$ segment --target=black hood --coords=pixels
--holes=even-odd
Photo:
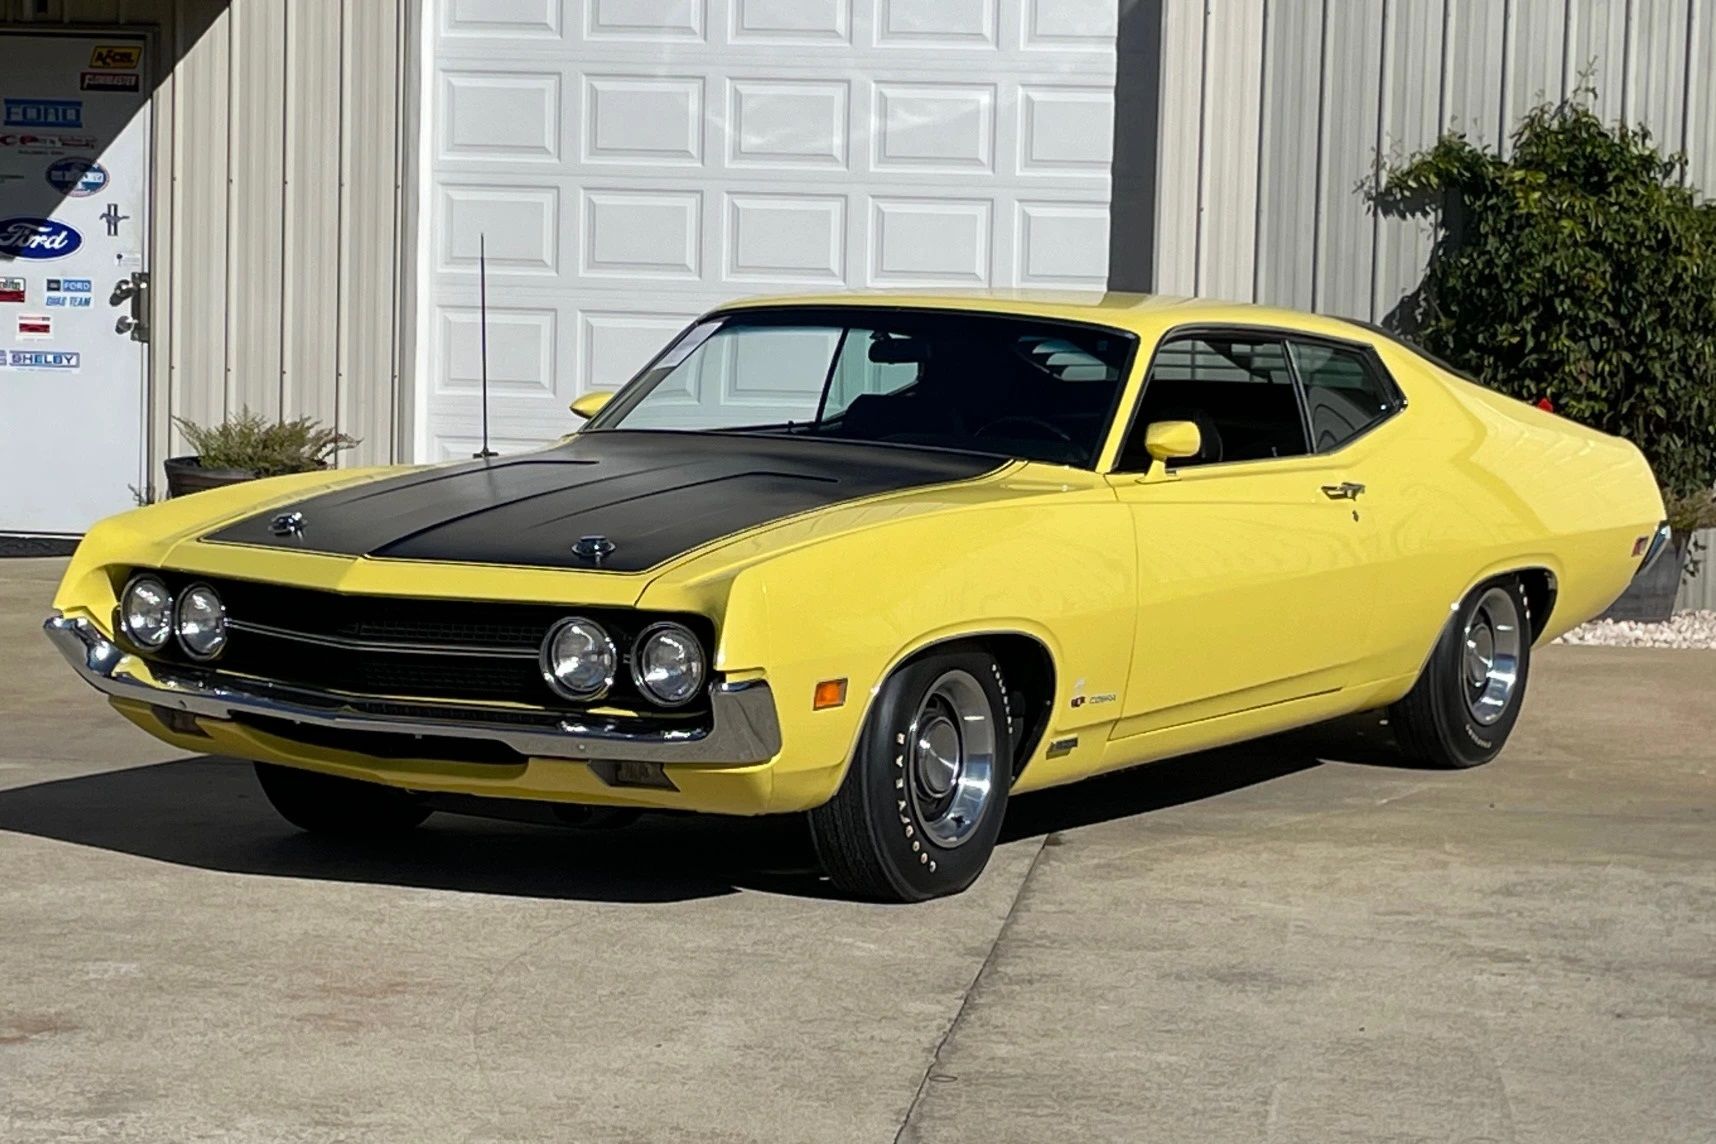
[[[366,555],[418,560],[632,571],[645,570],[711,541],[794,514],[880,493],[972,478],[1000,467],[998,458],[842,442],[742,435],[595,430],[540,452],[419,471],[333,491],[250,517],[208,535],[207,540],[345,555]],[[598,561],[575,553],[573,544],[587,536],[604,536],[614,548]],[[272,522],[290,512],[302,514],[302,532],[278,536]]]

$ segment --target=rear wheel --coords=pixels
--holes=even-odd
[[[962,891],[979,876],[991,855],[1004,815],[1011,776],[1011,737],[1001,674],[993,658],[981,652],[932,654],[898,669],[881,687],[842,785],[832,800],[809,815],[818,855],[833,884],[849,894],[882,900],[918,901]]]
[[[1499,753],[1513,729],[1523,702],[1529,673],[1531,632],[1526,594],[1518,577],[1505,577],[1482,584],[1465,599],[1448,624],[1411,692],[1390,709],[1390,721],[1398,744],[1407,755],[1434,766],[1464,768],[1485,764]]]
[[[351,837],[395,833],[418,826],[432,812],[408,792],[389,787],[286,766],[257,762],[254,767],[260,784],[271,805],[289,822],[307,832]]]

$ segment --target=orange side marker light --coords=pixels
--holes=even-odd
[[[847,678],[820,681],[815,686],[813,700],[813,711],[840,707],[845,703],[847,691]]]

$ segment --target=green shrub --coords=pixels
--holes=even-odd
[[[1395,316],[1395,324],[1436,354],[1494,388],[1527,401],[1549,401],[1557,413],[1632,441],[1647,455],[1666,495],[1680,506],[1681,523],[1716,524],[1709,497],[1697,497],[1716,482],[1716,209],[1684,184],[1685,157],[1657,153],[1647,129],[1601,123],[1581,92],[1563,103],[1542,105],[1527,114],[1515,132],[1507,159],[1452,133],[1421,153],[1387,165],[1367,193],[1383,213],[1439,215],[1444,229],[1422,285]]]
[[[309,417],[279,422],[247,410],[220,424],[205,427],[180,418],[174,419],[205,469],[230,469],[268,476],[325,468],[338,452],[356,446],[357,439],[321,426]]]

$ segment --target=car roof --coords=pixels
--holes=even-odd
[[[1005,290],[916,290],[899,292],[850,292],[830,294],[776,295],[741,299],[719,307],[718,311],[785,307],[938,309],[1065,320],[1104,325],[1154,338],[1175,327],[1235,325],[1299,331],[1371,344],[1385,337],[1353,321],[1287,309],[1205,298],[1122,292],[1061,292]]]

